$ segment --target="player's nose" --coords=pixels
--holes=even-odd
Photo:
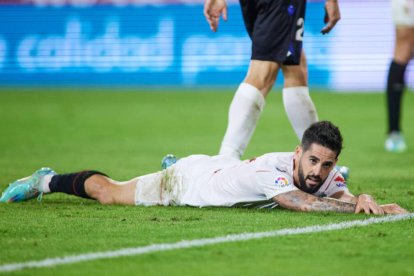
[[[319,165],[315,165],[313,169],[313,173],[315,177],[316,175],[318,178],[321,174],[322,166],[318,164]]]

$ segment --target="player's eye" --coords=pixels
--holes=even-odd
[[[317,164],[317,160],[312,158],[311,157],[310,162],[313,166],[314,165]]]
[[[327,169],[331,168],[332,164],[331,163],[322,164],[324,165],[322,166],[326,169]]]

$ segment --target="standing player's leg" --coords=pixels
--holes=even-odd
[[[406,150],[406,145],[401,130],[400,121],[401,123],[401,108],[403,93],[405,86],[405,79],[404,77],[407,66],[411,58],[414,47],[414,27],[406,27],[398,26],[396,29],[396,36],[394,56],[389,68],[386,93],[387,99],[388,121],[388,136],[385,145],[386,150],[392,152],[401,152]]]
[[[316,109],[312,100],[309,94],[308,82],[307,63],[304,51],[302,50],[300,65],[282,65],[282,69],[284,77],[283,99],[284,107],[290,122],[299,140],[301,140],[304,132],[310,125],[318,121],[318,117]]]
[[[265,104],[265,97],[268,93],[273,85],[279,68],[278,64],[271,59],[267,58],[255,58],[255,49],[260,48],[263,42],[257,43],[257,36],[264,37],[273,30],[266,28],[261,28],[261,30],[269,30],[262,33],[257,33],[256,28],[264,25],[260,18],[266,16],[265,6],[269,4],[262,0],[253,1],[247,0],[241,0],[240,5],[246,30],[252,40],[252,45],[253,51],[250,64],[245,79],[238,88],[235,94],[229,109],[228,118],[228,124],[219,152],[220,155],[231,156],[240,159],[244,152],[252,136],[261,113]],[[259,23],[257,23],[259,17]]]
[[[385,145],[386,150],[392,152],[401,152],[406,150],[406,145],[403,136],[402,136],[400,123],[401,119],[401,106],[405,82],[404,75],[408,64],[413,55],[414,47],[414,3],[407,1],[401,1],[393,0],[393,15],[396,26],[396,30],[395,45],[393,59],[390,65],[388,74],[386,95],[387,100],[388,122],[388,136]]]
[[[303,50],[302,51],[299,67],[295,65],[291,66],[282,65],[282,69],[284,76],[283,103],[290,122],[299,140],[301,140],[304,132],[309,126],[319,120],[315,106],[309,94],[308,81],[308,74],[306,56]],[[336,166],[336,168],[343,176],[347,181],[349,178],[349,168],[344,166]]]
[[[229,109],[228,118],[228,124],[225,135],[223,139],[219,153],[221,155],[231,156],[240,159],[244,152],[251,138],[256,126],[258,120],[265,104],[265,98],[271,89],[275,81],[279,67],[276,62],[255,60],[251,60],[247,75],[243,83],[241,83],[233,99]]]
[[[246,0],[240,0],[243,17],[247,32],[252,40],[252,52],[251,61],[248,72],[244,81],[240,86],[236,94],[230,107],[228,125],[225,136],[221,145],[220,154],[240,158],[243,154],[255,129],[257,122],[265,103],[264,99],[271,89],[276,79],[280,64],[284,63],[288,56],[293,57],[289,64],[299,64],[301,41],[293,44],[292,39],[296,37],[298,22],[303,24],[303,18],[305,10],[305,3],[302,1],[295,1],[288,3],[281,1],[276,1],[258,0],[254,1]]]

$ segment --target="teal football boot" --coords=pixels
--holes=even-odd
[[[162,159],[161,164],[162,169],[166,169],[177,162],[178,159],[172,154],[168,154]]]
[[[388,136],[385,143],[385,148],[388,152],[399,153],[405,152],[407,150],[407,146],[405,142],[404,138],[401,132],[397,131],[392,131]]]
[[[334,168],[336,168],[336,170],[340,172],[343,177],[344,177],[345,181],[348,181],[349,179],[350,174],[350,170],[349,168],[345,166],[340,166],[338,165]]]
[[[1,197],[0,202],[18,202],[23,201],[37,197],[40,202],[43,193],[42,184],[42,179],[47,175],[56,175],[56,172],[55,172],[49,168],[41,168],[35,172],[30,176],[17,180],[10,184],[8,188],[3,192]]]

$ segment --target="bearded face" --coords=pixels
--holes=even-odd
[[[337,153],[327,148],[317,144],[313,144],[304,152],[301,148],[297,149],[295,158],[298,162],[296,164],[297,168],[296,177],[295,181],[298,188],[303,191],[307,193],[315,193],[322,185],[335,165],[336,163],[336,159]]]
[[[312,194],[316,192],[322,185],[326,178],[324,179],[323,179],[319,176],[311,172],[310,174],[306,175],[305,174],[304,175],[302,162],[300,162],[299,163],[298,171],[299,181],[299,186],[300,190],[304,191],[304,192]],[[302,157],[301,160],[302,161]]]

